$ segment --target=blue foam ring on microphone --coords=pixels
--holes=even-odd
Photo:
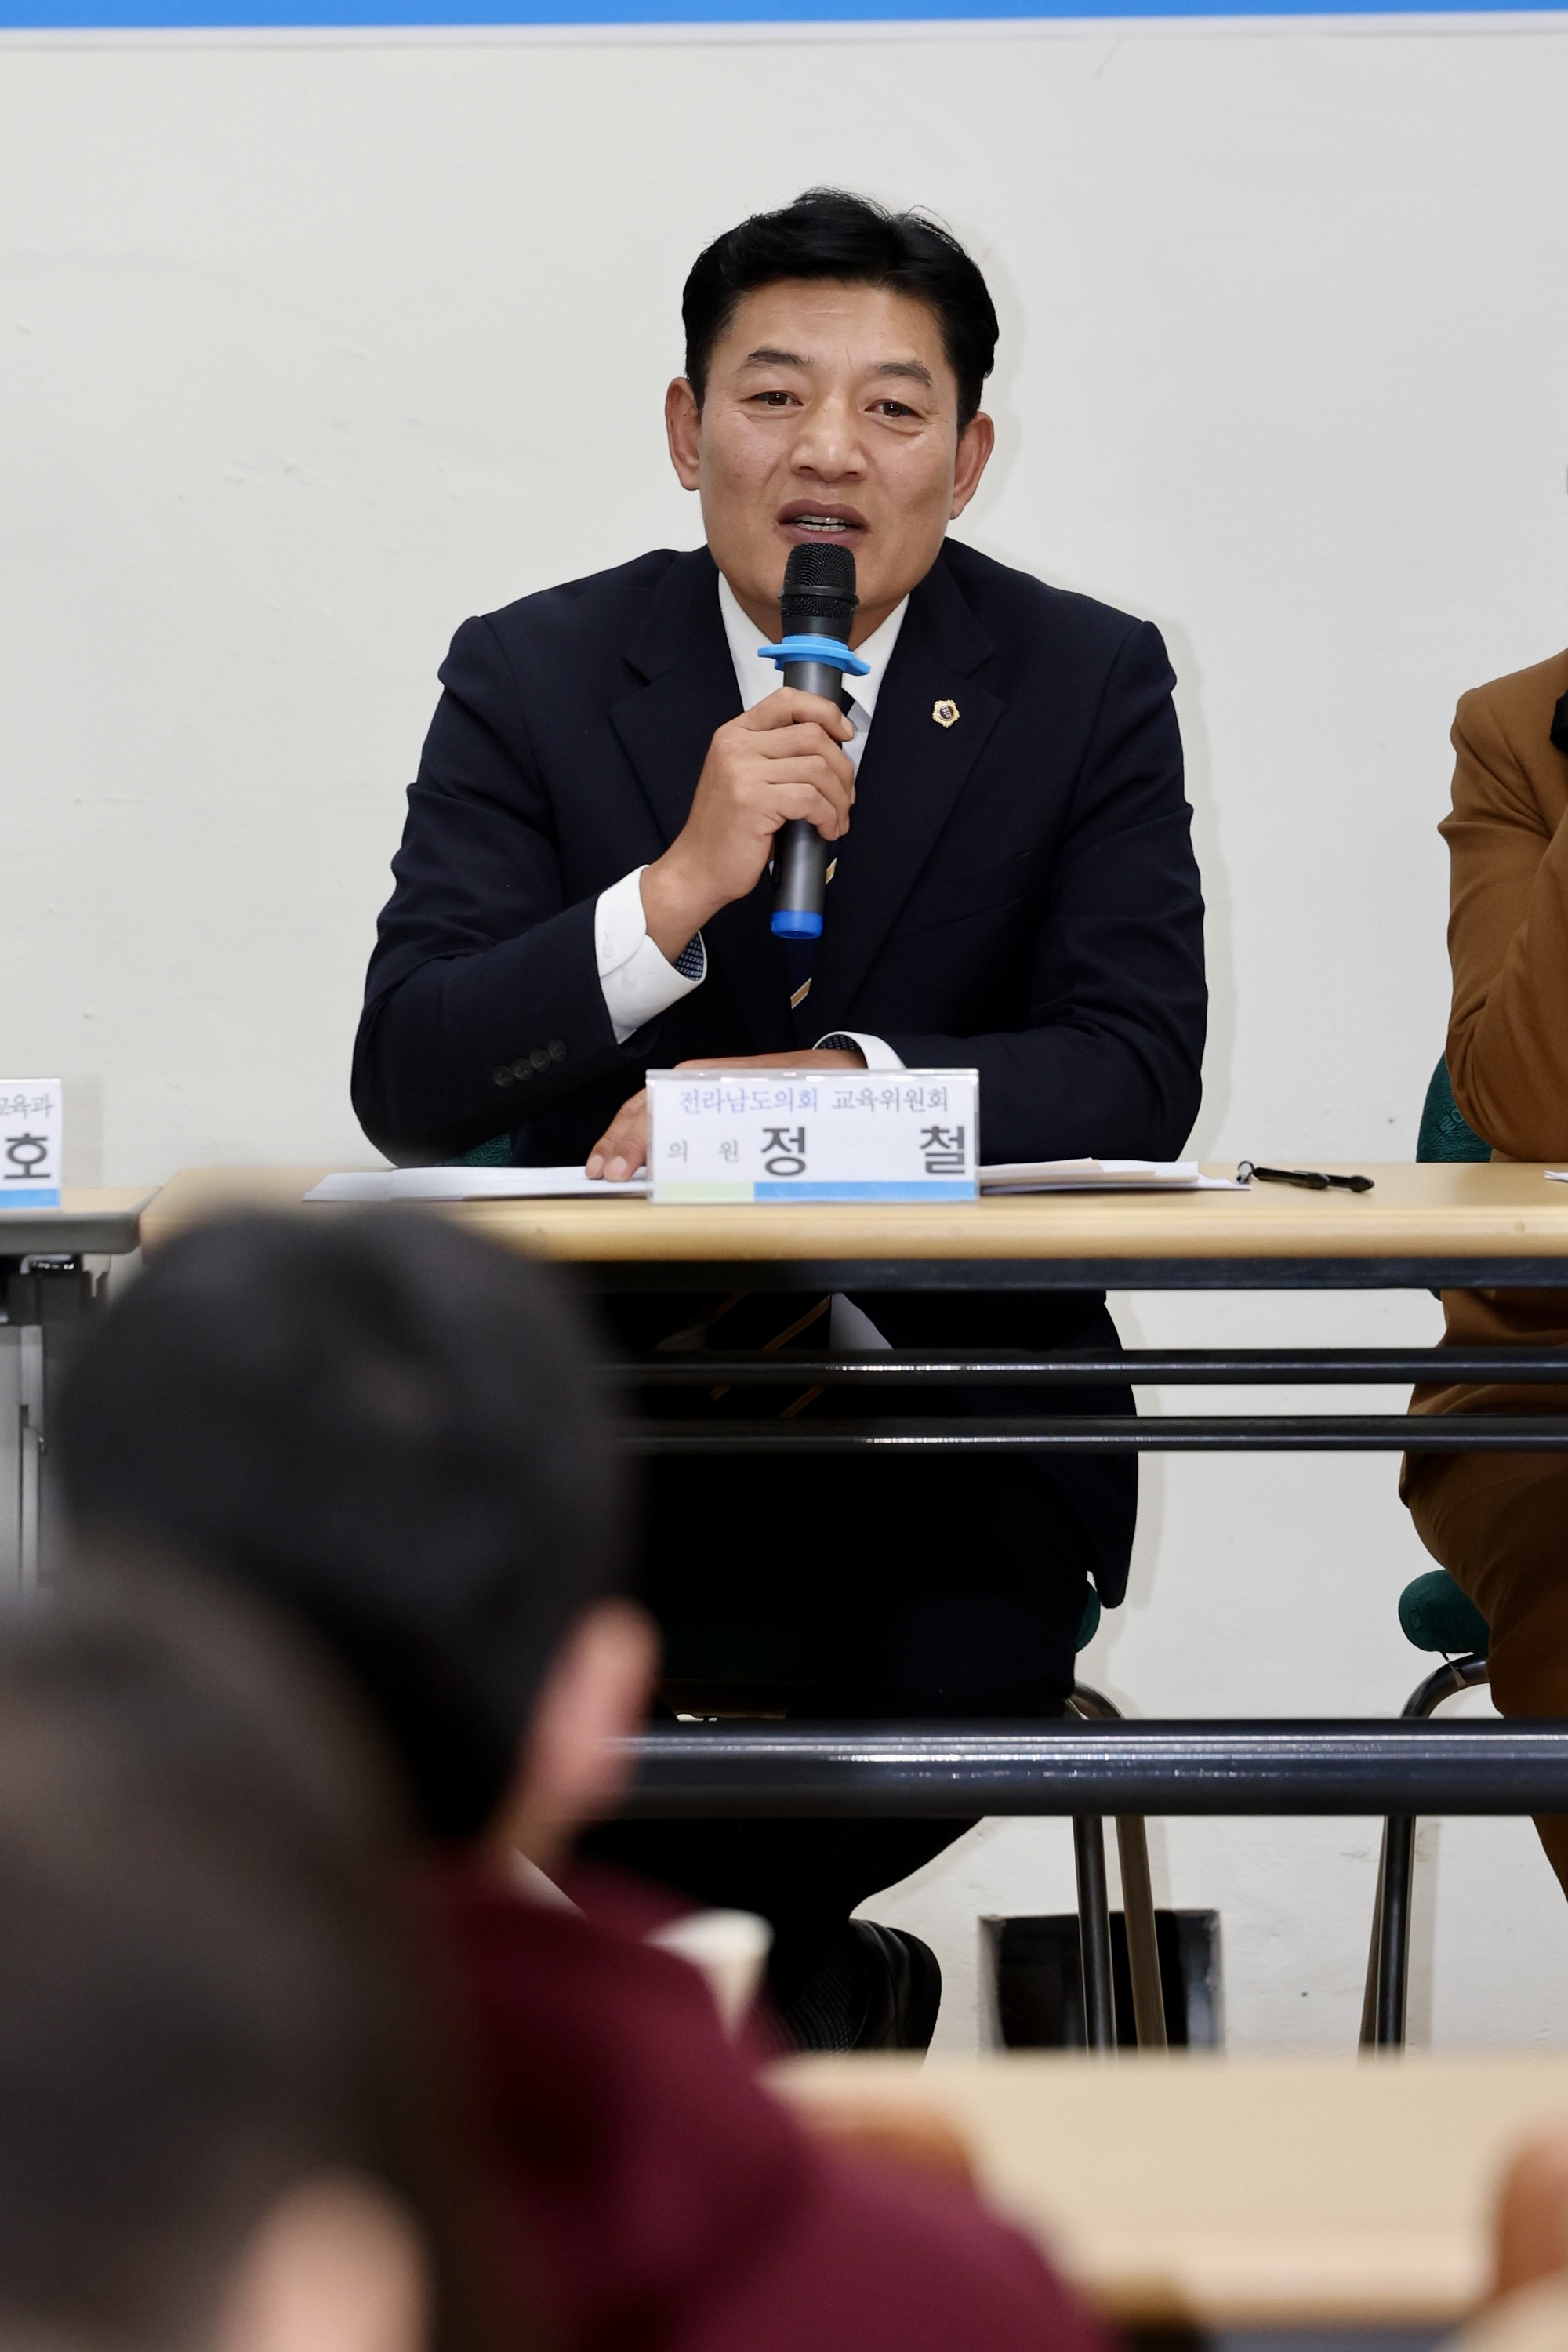
[[[841,641],[816,635],[800,635],[787,637],[778,644],[767,644],[757,648],[759,657],[773,661],[780,667],[796,662],[816,662],[858,677],[869,675],[869,665],[853,653]]]
[[[790,909],[777,909],[771,918],[771,930],[774,936],[790,940],[814,940],[821,936],[824,927],[824,919],[821,913]]]

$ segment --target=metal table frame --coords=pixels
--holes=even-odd
[[[632,1810],[645,1816],[1069,1814],[1074,1822],[1089,2041],[1105,2048],[1115,2040],[1100,1816],[1131,1827],[1142,1813],[1506,1813],[1568,1811],[1568,1727],[1467,1723],[1437,1730],[1397,1719],[1384,1723],[1065,1723],[1020,1730],[807,1727],[742,1730],[715,1725],[652,1733],[637,1745]],[[1070,1414],[900,1416],[900,1393],[934,1387],[972,1391],[979,1406],[987,1388],[1054,1390],[1132,1385],[1568,1384],[1568,1350],[1523,1347],[1493,1350],[1321,1348],[1017,1351],[668,1352],[625,1365],[621,1376],[639,1389],[816,1387],[838,1392],[849,1412],[818,1418],[644,1421],[627,1427],[628,1443],[645,1455],[888,1453],[1248,1452],[1568,1451],[1568,1414]],[[1240,1257],[619,1263],[579,1269],[598,1286],[624,1291],[1215,1290],[1568,1288],[1568,1263],[1556,1256]],[[1152,1942],[1152,1906],[1139,1893],[1140,1941]]]
[[[994,1200],[927,1208],[652,1207],[644,1202],[476,1199],[442,1212],[503,1245],[542,1254],[600,1294],[848,1293],[874,1310],[878,1293],[1568,1289],[1568,1197],[1535,1166],[1413,1168],[1387,1163],[1370,1193],[1210,1192],[1177,1202],[1129,1194],[1115,1202]],[[1501,1413],[1432,1420],[1400,1414],[1185,1414],[1160,1419],[1084,1412],[1032,1413],[1016,1391],[1142,1383],[1239,1384],[1544,1380],[1568,1390],[1568,1351],[1283,1349],[947,1357],[921,1351],[773,1358],[764,1370],[728,1356],[662,1354],[635,1370],[658,1394],[658,1412],[629,1434],[642,1450],[774,1453],[925,1447],[1197,1452],[1397,1451],[1444,1447],[1568,1450],[1568,1415]],[[1026,1748],[1001,1787],[992,1748],[949,1761],[949,1817],[992,1810],[1067,1813],[1098,1830],[1101,1808],[1137,1831],[1136,1804],[1152,1810],[1408,1812],[1423,1808],[1568,1811],[1559,1743],[1567,1727],[1444,1727],[1429,1757],[1395,1720],[1356,1726],[1106,1724],[1098,1695],[1083,1691],[1090,1721],[1025,1727]],[[858,1734],[802,1725],[780,1733],[702,1727],[656,1736],[637,1807],[677,1811],[697,1801],[670,1778],[692,1738],[709,1810],[810,1809],[794,1776],[804,1762],[824,1769],[851,1811],[918,1802],[867,1740],[969,1738],[946,1725]],[[142,1230],[150,1247],[218,1209],[295,1206],[327,1171],[316,1168],[183,1171],[150,1207]],[[689,1424],[664,1415],[687,1383],[714,1383],[718,1369],[733,1388],[779,1380],[838,1388],[837,1417],[763,1420],[781,1401],[759,1394],[758,1417]],[[939,1383],[971,1393],[942,1398],[942,1419],[908,1415],[901,1398]],[[1337,1765],[1321,1742],[1338,1737],[1354,1742],[1355,1775]],[[983,1390],[994,1381],[1015,1391],[988,1417]],[[1099,1778],[1087,1768],[1096,1740],[1109,1742]],[[1159,1741],[1207,1740],[1201,1756]],[[1137,1872],[1123,1883],[1131,1924]],[[928,1772],[918,1804],[936,1801]]]
[[[1392,1811],[1479,1814],[1568,1811],[1568,1724],[1464,1720],[1438,1730],[1421,1718],[1184,1721],[1065,1721],[1014,1726],[684,1725],[649,1731],[623,1746],[636,1776],[624,1805],[639,1818],[1079,1816],[1156,1811],[1168,1815],[1373,1815]]]
[[[720,1290],[849,1292],[894,1291],[1175,1290],[1458,1289],[1568,1287],[1568,1258],[1552,1255],[1288,1255],[1262,1253],[1247,1255],[1129,1255],[843,1257],[572,1259],[574,1267],[596,1286],[625,1291],[681,1292]]]
[[[900,1389],[937,1386],[966,1389],[1155,1384],[1383,1384],[1394,1381],[1545,1383],[1568,1381],[1568,1352],[1539,1347],[1494,1350],[1335,1349],[1079,1351],[881,1351],[829,1355],[782,1349],[770,1355],[698,1352],[641,1358],[625,1368],[625,1377],[638,1388],[817,1386],[894,1400]],[[913,1448],[988,1453],[1040,1452],[1557,1451],[1568,1448],[1568,1415],[1286,1415],[1098,1416],[1043,1413],[1034,1416],[896,1417],[740,1422],[649,1420],[636,1430],[633,1443],[647,1454],[806,1452],[836,1454]]]
[[[47,1491],[44,1470],[52,1403],[77,1342],[98,1302],[102,1282],[84,1264],[84,1258],[132,1254],[139,1243],[139,1209],[74,1208],[68,1204],[58,1211],[0,1212],[0,1599],[31,1599],[37,1592],[48,1554]]]

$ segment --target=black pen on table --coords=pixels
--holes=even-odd
[[[1308,1170],[1282,1170],[1260,1166],[1244,1159],[1237,1164],[1237,1180],[1245,1184],[1254,1180],[1295,1185],[1317,1191],[1338,1188],[1360,1193],[1373,1189],[1373,1180],[1363,1174],[1343,1175]]]

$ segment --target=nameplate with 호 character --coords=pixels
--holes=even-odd
[[[62,1136],[62,1087],[56,1078],[0,1078],[0,1209],[58,1208],[60,1204]]]
[[[648,1172],[654,1203],[889,1202],[969,1200],[976,1196],[978,1075],[974,1070],[904,1069],[890,1071],[694,1069],[647,1072],[649,1112]]]

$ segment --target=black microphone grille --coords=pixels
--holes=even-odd
[[[853,550],[847,546],[828,541],[821,544],[797,544],[791,549],[786,562],[783,595],[792,597],[809,591],[825,592],[834,598],[856,602],[856,566]]]

